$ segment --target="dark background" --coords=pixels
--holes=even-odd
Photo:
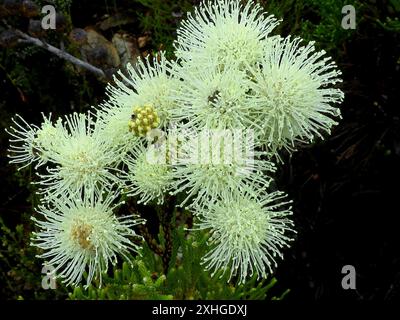
[[[400,99],[400,23],[397,19],[400,14],[400,1],[348,1],[284,0],[280,1],[260,1],[268,10],[285,20],[276,31],[284,35],[292,34],[301,36],[307,40],[315,40],[318,48],[327,50],[343,72],[345,100],[341,107],[343,118],[330,136],[285,158],[285,164],[281,165],[277,181],[279,189],[286,191],[294,201],[294,213],[297,235],[291,249],[285,251],[285,260],[280,263],[275,275],[278,280],[278,289],[291,288],[288,301],[309,300],[400,300],[400,236],[398,220],[400,168]],[[10,6],[20,1],[0,1],[0,122],[2,127],[10,126],[13,114],[18,113],[32,123],[39,123],[42,113],[52,112],[55,117],[74,111],[84,111],[103,99],[106,82],[87,72],[78,70],[66,62],[41,49],[23,45],[13,45],[9,32],[10,26],[28,32],[29,18],[18,5],[10,15]],[[0,135],[0,175],[1,183],[0,204],[0,297],[4,299],[29,298],[65,298],[65,292],[41,292],[37,290],[41,266],[34,257],[35,250],[29,247],[29,235],[32,227],[29,218],[37,201],[29,184],[34,177],[30,169],[19,172],[6,159],[8,136],[2,131]],[[48,32],[40,36],[59,48],[61,41],[68,52],[80,57],[81,50],[68,36],[73,28],[95,27],[99,31],[99,23],[110,17],[123,13],[133,20],[98,32],[110,40],[115,32],[127,33],[137,40],[141,37],[148,39],[138,52],[143,55],[162,49],[172,51],[171,43],[182,13],[190,10],[195,1],[184,0],[178,1],[56,1],[57,9],[62,15],[60,22],[64,29]],[[343,30],[340,25],[342,17],[341,9],[344,4],[353,4],[357,11],[357,30]],[[341,286],[343,265],[353,265],[357,273],[357,289],[344,291]],[[114,70],[105,64],[104,50],[94,48],[91,62],[111,74]],[[47,1],[35,1],[40,6]]]

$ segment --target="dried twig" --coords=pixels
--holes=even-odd
[[[51,45],[46,43],[41,40],[37,38],[32,37],[25,33],[19,30],[16,30],[17,33],[21,38],[20,42],[32,44],[43,48],[59,57],[72,63],[93,73],[97,76],[101,78],[107,78],[103,70],[92,65],[75,57],[70,54]]]

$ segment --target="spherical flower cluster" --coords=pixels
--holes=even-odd
[[[12,119],[14,126],[10,127],[10,130],[5,129],[11,136],[10,142],[9,157],[11,158],[10,163],[14,163],[20,166],[20,170],[31,164],[36,162],[36,169],[48,161],[48,155],[57,150],[57,146],[59,143],[59,138],[61,134],[61,125],[59,121],[54,125],[49,118],[43,117],[44,120],[40,127],[28,124],[21,116],[16,115],[16,119]]]
[[[110,187],[117,182],[115,175],[115,163],[119,155],[119,148],[103,138],[93,126],[93,121],[89,115],[81,114],[74,114],[65,118],[65,123],[60,117],[54,125],[49,118],[45,118],[40,127],[27,124],[22,118],[18,116],[19,121],[14,120],[15,126],[8,132],[12,135],[10,153],[11,163],[18,163],[23,168],[36,161],[36,169],[46,164],[45,170],[36,172],[40,178],[36,183],[42,188],[38,192],[44,195],[44,199],[49,201],[63,193],[78,193],[85,190],[89,192],[93,190],[97,192],[101,188]]]
[[[190,70],[186,70],[181,76],[183,80],[181,85],[174,95],[177,102],[171,112],[171,116],[174,121],[179,122],[184,121],[185,128],[197,128],[201,130],[205,128],[213,129],[253,129],[257,130],[258,117],[262,110],[262,106],[254,103],[254,99],[250,94],[251,82],[244,71],[228,66],[222,70],[210,67],[194,68]]]
[[[41,192],[48,201],[59,196],[59,195],[67,192],[79,194],[82,190],[88,192],[94,191],[98,193],[100,189],[106,188],[110,188],[117,182],[115,174],[114,164],[117,158],[120,150],[103,138],[93,126],[92,120],[89,115],[79,114],[74,114],[66,119],[65,126],[60,127],[58,134],[54,137],[57,141],[57,148],[46,154],[49,161],[56,165],[52,167],[47,167],[45,173],[37,173],[41,179],[37,182],[42,188]]]
[[[242,67],[247,64],[253,64],[259,61],[263,54],[263,42],[278,24],[278,20],[271,15],[267,16],[259,5],[250,1],[244,6],[237,0],[219,0],[203,2],[195,9],[194,15],[188,12],[188,18],[182,22],[182,26],[177,31],[177,40],[175,43],[176,53],[177,57],[190,64],[200,66],[211,65],[222,68],[228,67],[232,65]]]
[[[121,177],[126,184],[126,193],[131,196],[139,196],[138,204],[142,202],[146,204],[151,201],[155,201],[159,204],[163,203],[166,192],[170,189],[173,178],[173,174],[170,165],[167,163],[166,154],[158,148],[151,148],[147,149],[142,145],[140,145],[131,152],[125,159],[127,166],[128,172]]]
[[[167,126],[170,119],[171,110],[174,106],[175,102],[171,97],[171,92],[178,87],[180,82],[173,75],[177,64],[167,61],[164,52],[162,52],[152,60],[148,56],[145,60],[139,59],[134,67],[130,64],[126,65],[127,75],[119,71],[118,76],[114,76],[114,84],[109,84],[106,89],[108,99],[99,106],[95,108],[95,113],[97,117],[97,127],[100,128],[99,133],[107,140],[120,147],[120,159],[122,160],[125,154],[130,150],[134,149],[136,144],[139,142],[138,136],[143,136],[144,129],[139,135],[139,127],[132,120],[133,109],[137,107],[141,107],[150,106],[154,111],[155,120],[153,127],[163,126]]]
[[[49,206],[41,206],[38,211],[45,219],[39,219],[33,218],[39,228],[38,232],[34,233],[33,244],[46,252],[39,256],[48,260],[48,264],[54,266],[54,276],[61,278],[67,284],[77,285],[81,282],[84,272],[87,272],[86,287],[90,284],[94,278],[98,278],[101,284],[103,273],[107,271],[109,263],[116,264],[118,255],[123,255],[127,260],[129,251],[137,252],[140,248],[132,241],[139,236],[130,228],[145,221],[134,216],[126,216],[119,218],[113,215],[113,210],[117,205],[112,204],[116,197],[98,198],[93,193],[83,199],[72,199],[67,196],[63,195]]]
[[[266,160],[259,159],[264,153],[255,150],[254,139],[252,135],[245,132],[233,132],[229,130],[205,130],[185,140],[180,150],[178,162],[174,168],[174,174],[177,178],[174,183],[173,193],[186,192],[185,200],[181,204],[182,206],[192,199],[192,206],[202,202],[202,200],[210,196],[215,196],[227,190],[234,192],[241,192],[249,186],[262,187],[268,187],[271,180],[270,175],[275,171],[275,167],[273,163]]]
[[[129,130],[138,136],[144,136],[148,133],[153,129],[157,128],[159,126],[160,120],[157,113],[151,105],[146,105],[142,107],[138,106],[133,108],[133,112],[131,116],[131,119],[129,123]]]
[[[289,202],[285,200],[285,195],[281,192],[275,192],[268,194],[257,193],[250,191],[242,194],[226,192],[222,193],[217,200],[209,202],[206,207],[196,207],[194,211],[198,220],[194,228],[208,230],[210,234],[209,242],[212,248],[202,259],[207,268],[215,272],[221,270],[230,272],[229,280],[233,275],[238,275],[239,281],[243,283],[247,277],[255,273],[260,277],[267,277],[267,271],[271,273],[276,266],[276,257],[282,258],[281,249],[287,246],[292,239],[286,234],[292,231],[292,221],[288,218],[292,213],[288,206]]]
[[[304,46],[300,46],[301,38],[276,38],[265,49],[265,53],[261,63],[256,67],[249,69],[254,80],[252,89],[255,96],[254,100],[262,109],[260,115],[262,130],[262,142],[275,153],[281,148],[292,150],[295,146],[295,142],[301,142],[305,143],[313,141],[316,136],[323,138],[321,131],[330,132],[332,126],[337,124],[335,118],[340,117],[340,109],[332,104],[342,102],[344,96],[342,90],[330,87],[341,81],[339,77],[341,73],[336,67],[335,62],[329,62],[330,58],[323,58],[325,51],[316,52],[312,42]]]
[[[148,56],[145,61],[140,59],[135,66],[128,64],[126,68],[128,75],[126,75],[119,70],[118,77],[114,76],[115,85],[108,85],[106,89],[109,99],[100,106],[99,116],[106,125],[117,111],[125,109],[130,116],[133,108],[137,106],[144,106],[148,105],[152,106],[159,116],[159,121],[161,126],[167,125],[170,118],[170,111],[175,102],[170,96],[170,92],[179,85],[179,81],[173,77],[175,65],[167,60],[164,53],[162,51],[159,56],[151,61]],[[125,130],[129,130],[128,126]]]

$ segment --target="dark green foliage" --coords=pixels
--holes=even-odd
[[[385,30],[390,31],[396,32],[400,32],[400,22],[398,18],[392,19],[388,17],[387,16],[386,21],[383,22],[379,21],[379,23]]]
[[[187,13],[193,9],[193,5],[200,1],[186,0],[180,0],[176,1],[166,0],[137,0],[135,1],[146,8],[146,12],[138,14],[140,23],[143,30],[151,32],[155,49],[159,49],[166,50],[171,57],[173,50],[172,44],[176,36],[176,29],[181,19],[185,17]]]
[[[353,5],[356,10],[356,14],[357,24],[362,19],[364,6],[357,0],[348,1],[346,0],[327,0],[323,1],[315,0],[287,0],[285,1],[274,0],[270,1],[260,1],[266,10],[279,18],[284,19],[277,29],[278,33],[286,35],[300,36],[306,41],[316,41],[316,45],[320,48],[332,54],[332,51],[343,45],[346,40],[354,36],[356,30],[346,30],[341,27],[342,17],[343,19],[342,8],[346,5]]]
[[[136,299],[219,299],[270,299],[274,300],[281,299],[287,294],[288,290],[278,296],[268,293],[276,283],[275,277],[258,282],[255,275],[243,285],[235,285],[227,282],[227,275],[216,274],[213,278],[200,263],[201,257],[206,253],[207,247],[206,241],[208,236],[204,233],[198,232],[188,234],[182,226],[173,229],[173,240],[172,255],[167,273],[164,275],[160,256],[156,255],[145,244],[141,255],[132,259],[132,266],[126,262],[122,263],[122,268],[115,268],[111,276],[104,275],[102,288],[98,288],[98,282],[93,284],[86,291],[83,287],[75,288],[69,299],[119,299],[123,300]]]
[[[42,261],[34,256],[38,254],[37,250],[29,245],[30,239],[31,226],[28,214],[22,214],[22,219],[23,224],[18,224],[14,229],[8,228],[0,215],[0,283],[2,283],[0,290],[1,296],[5,296],[9,299],[38,299],[61,298],[65,297],[67,293],[66,288],[61,286],[56,290],[44,290],[42,287]]]
[[[357,13],[357,23],[361,22],[365,6],[360,1],[356,0],[349,1],[343,0],[328,0],[324,1],[314,0],[259,0],[259,3],[265,8],[267,12],[273,14],[278,18],[283,20],[274,32],[276,34],[300,36],[307,41],[316,41],[318,47],[322,48],[331,53],[334,50],[355,34],[356,30],[346,30],[341,27],[341,22],[343,17],[342,8],[345,5],[353,5]],[[181,0],[179,1],[161,0],[135,0],[146,8],[145,13],[139,13],[139,19],[142,29],[151,32],[155,49],[165,49],[170,53],[173,49],[172,44],[175,38],[175,31],[181,19],[185,17],[187,12],[192,10],[194,4],[200,1]],[[392,0],[393,3],[398,0]]]
[[[115,269],[112,276],[104,276],[104,280],[105,286],[101,288],[97,288],[92,285],[86,290],[81,287],[75,288],[69,297],[74,300],[84,300],[88,299],[95,300],[99,299],[114,300],[154,300],[168,300],[172,299],[172,296],[164,293],[163,284],[165,281],[165,276],[158,277],[156,274],[153,274],[147,269],[142,260],[137,258],[132,261],[132,265],[124,262],[121,269]]]
[[[400,23],[399,19],[400,15],[400,0],[389,0],[388,12],[387,13],[388,15],[384,21],[382,21],[378,19],[377,21],[381,27],[382,26],[385,30],[392,32],[400,32]]]
[[[343,0],[328,0],[324,1],[310,0],[306,0],[305,7],[316,17],[320,16],[320,18],[315,21],[307,20],[302,25],[302,35],[306,41],[316,41],[319,47],[323,48],[327,51],[330,51],[336,47],[344,44],[344,41],[353,36],[356,31],[349,29],[343,29],[341,25],[344,14],[342,14],[342,8],[346,5],[353,5],[356,11],[356,18],[357,23],[361,23],[363,7],[359,1],[355,0],[351,1]]]

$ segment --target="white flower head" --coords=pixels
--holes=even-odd
[[[268,194],[249,190],[244,194],[223,192],[218,200],[209,202],[205,207],[198,207],[194,209],[198,220],[194,227],[195,231],[204,229],[210,232],[209,244],[212,248],[203,258],[202,263],[206,265],[206,269],[213,270],[213,276],[218,270],[223,270],[223,275],[228,269],[230,273],[228,282],[232,277],[237,275],[240,283],[244,283],[247,277],[255,273],[260,277],[267,277],[267,272],[272,273],[272,268],[277,267],[276,258],[282,258],[282,248],[287,247],[291,239],[287,233],[292,231],[293,222],[287,217],[292,214],[291,209],[284,193],[278,191]]]
[[[114,145],[121,147],[121,159],[127,151],[135,147],[140,140],[140,138],[132,133],[129,128],[129,123],[131,119],[133,111],[133,106],[126,107],[120,106],[114,102],[110,101],[106,103],[108,108],[105,110],[99,110],[96,116],[97,116],[96,127],[100,129],[98,133],[103,137],[103,139],[108,141]]]
[[[68,285],[79,285],[85,272],[87,272],[87,283],[88,287],[94,278],[99,278],[101,286],[102,274],[107,271],[109,263],[115,264],[119,255],[129,260],[127,255],[130,251],[135,252],[139,251],[139,246],[133,243],[134,238],[139,238],[131,228],[136,225],[144,222],[144,220],[131,215],[118,218],[113,214],[113,209],[120,204],[112,205],[116,196],[108,196],[104,199],[96,197],[93,192],[90,197],[86,196],[82,199],[71,198],[66,195],[62,196],[49,207],[41,206],[38,211],[45,218],[41,220],[32,217],[39,229],[32,239],[32,244],[45,252],[38,257],[46,259],[48,265],[54,266],[54,275],[62,279]]]
[[[106,140],[95,127],[90,115],[80,114],[74,114],[66,118],[65,124],[62,127],[63,134],[58,138],[60,139],[55,150],[47,154],[48,160],[54,164],[46,168],[47,173],[37,173],[41,179],[38,183],[43,189],[41,191],[45,196],[46,201],[65,192],[78,193],[82,191],[91,192],[92,190],[97,191],[104,188],[111,188],[117,181],[115,174],[115,163],[119,158],[120,151],[118,146],[113,145],[111,141]]]
[[[245,72],[233,67],[228,67],[221,70],[214,68],[199,68],[191,71],[186,69],[182,76],[182,84],[178,91],[173,94],[177,102],[175,106],[172,110],[172,119],[178,122],[184,122],[185,127],[192,128],[200,130],[204,128],[215,129],[228,129],[255,128],[257,123],[256,120],[260,112],[258,104],[254,103],[253,97],[248,92],[251,86],[251,84]]]
[[[10,163],[21,165],[20,169],[24,168],[33,163],[36,163],[36,168],[37,168],[46,163],[48,159],[47,155],[57,149],[58,143],[62,137],[63,133],[60,129],[60,122],[58,122],[54,125],[51,121],[51,119],[43,116],[44,120],[40,127],[28,124],[21,116],[16,115],[16,119],[12,119],[14,126],[5,131],[11,136],[10,141],[9,157],[11,158]]]
[[[173,177],[173,173],[170,165],[167,160],[165,150],[151,146],[147,148],[142,144],[138,144],[124,160],[127,165],[128,172],[121,177],[126,182],[126,191],[129,196],[138,196],[139,198],[138,203],[142,203],[146,204],[150,201],[155,201],[159,204],[163,203],[165,195],[170,188]]]
[[[250,185],[266,188],[272,180],[269,175],[275,171],[275,167],[273,163],[263,159],[264,152],[255,151],[255,143],[252,131],[232,130],[204,130],[199,133],[196,133],[183,143],[179,153],[179,158],[174,168],[174,172],[176,179],[174,182],[173,193],[186,192],[186,199],[181,203],[182,206],[193,198],[192,206],[202,202],[202,200],[210,196],[217,196],[225,191],[241,192]]]
[[[108,125],[110,121],[114,121],[112,127],[116,126],[124,128],[124,132],[128,134],[129,130],[128,125],[135,107],[152,106],[160,119],[160,125],[163,126],[168,123],[170,116],[170,110],[174,103],[170,96],[171,90],[180,83],[173,76],[174,63],[168,61],[162,51],[158,56],[151,60],[147,57],[145,61],[139,60],[134,66],[127,64],[127,76],[120,71],[118,73],[119,77],[114,76],[114,85],[108,85],[106,89],[109,99],[101,107],[99,114],[100,121]],[[122,121],[122,114],[126,114],[125,122]],[[119,120],[112,120],[114,114]],[[123,110],[120,114],[119,109]],[[123,129],[117,128],[118,131]]]
[[[232,65],[241,67],[246,63],[254,64],[262,58],[263,50],[263,41],[279,23],[272,15],[267,16],[259,5],[250,1],[244,6],[237,0],[215,0],[213,1],[206,1],[201,3],[199,9],[196,8],[194,15],[188,12],[188,19],[182,22],[182,26],[177,31],[177,40],[174,45],[176,49],[176,56],[184,61],[202,65],[212,65],[221,67]]]
[[[337,83],[343,81],[338,77],[341,73],[337,68],[334,62],[330,62],[330,58],[323,58],[325,51],[315,51],[314,42],[309,43],[305,46],[300,45],[301,39],[288,37],[275,39],[266,45],[264,58],[258,68],[252,69],[252,75],[254,79],[254,92],[257,97],[258,103],[263,107],[263,111],[260,115],[260,120],[264,125],[264,142],[268,148],[274,152],[282,147],[292,152],[296,142],[306,143],[311,141],[317,136],[322,138],[322,131],[330,133],[331,127],[337,124],[335,118],[340,117],[340,109],[333,104],[342,103],[344,96],[343,91],[332,87]]]

